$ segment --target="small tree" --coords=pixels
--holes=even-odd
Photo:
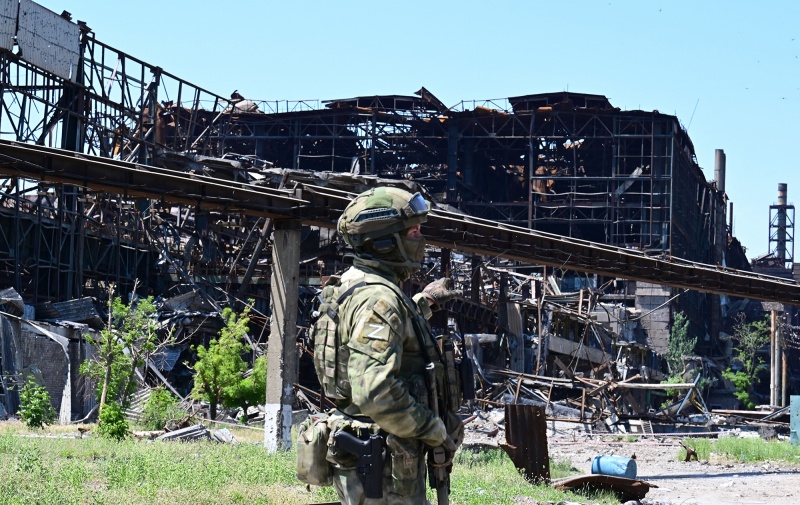
[[[669,377],[661,383],[664,384],[676,384],[685,382],[683,375],[685,368],[685,357],[693,355],[697,341],[697,337],[690,336],[689,331],[689,321],[683,312],[676,312],[672,326],[670,329],[670,334],[667,351],[664,355],[669,371]],[[665,407],[678,398],[681,392],[679,389],[665,389],[666,399],[662,407]]]
[[[746,317],[744,313],[739,313],[736,318],[737,322],[734,326],[734,337],[736,344],[734,348],[735,356],[741,364],[741,370],[734,370],[729,367],[722,376],[731,381],[736,389],[734,396],[738,399],[748,408],[753,408],[756,404],[756,399],[753,394],[753,387],[759,380],[758,373],[766,367],[758,352],[769,343],[770,335],[769,324],[767,320],[756,321],[751,323],[746,322]]]
[[[49,393],[43,386],[30,379],[26,381],[20,394],[20,407],[18,412],[22,421],[31,429],[42,429],[47,425],[52,424],[55,420],[55,410],[52,405]]]
[[[182,416],[183,412],[180,408],[180,402],[175,396],[163,387],[159,386],[151,391],[150,395],[144,406],[142,414],[142,423],[145,428],[151,430],[160,430],[165,428],[166,424]]]
[[[109,438],[115,440],[121,440],[130,435],[130,429],[123,410],[121,406],[115,402],[108,402],[100,408],[96,433],[105,438]]]
[[[683,312],[676,312],[673,324],[670,330],[670,334],[667,351],[665,355],[669,370],[670,377],[679,377],[683,373],[684,367],[684,358],[693,354],[697,341],[697,337],[689,336],[689,323],[688,319]]]
[[[267,355],[262,355],[255,360],[251,374],[240,381],[223,392],[223,405],[228,408],[233,408],[237,407],[242,409],[244,415],[243,422],[246,422],[247,409],[251,406],[265,403],[266,393]]]
[[[137,369],[145,364],[156,350],[174,342],[171,333],[159,340],[158,331],[157,311],[152,297],[140,298],[133,296],[131,302],[126,304],[118,297],[113,297],[114,287],[110,286],[108,290],[109,299],[107,324],[95,342],[96,353],[94,358],[81,364],[80,371],[83,375],[97,381],[101,386],[98,392],[99,407],[100,413],[98,431],[109,433],[112,438],[120,439],[125,437],[128,429],[124,413],[137,386],[135,378]],[[104,429],[103,422],[113,423]],[[133,287],[134,295],[138,284],[138,280]],[[104,408],[113,403],[116,407]]]
[[[247,347],[242,341],[244,335],[248,332],[249,314],[250,308],[246,307],[240,316],[230,308],[226,306],[221,315],[226,325],[220,330],[217,338],[210,341],[208,348],[202,345],[194,347],[197,353],[197,360],[194,365],[186,364],[195,371],[194,385],[191,394],[193,398],[207,401],[210,406],[210,416],[212,420],[216,419],[218,405],[224,401],[226,392],[230,392],[238,385],[242,378],[242,374],[247,370],[247,365],[241,356],[247,351]]]
[[[135,374],[137,368],[142,366],[156,349],[173,342],[170,334],[160,341],[157,333],[158,323],[156,316],[157,311],[152,297],[142,298],[134,298],[129,304],[125,304],[119,297],[113,297],[113,286],[109,290],[109,312],[107,326],[101,331],[99,339],[95,341],[96,355],[94,359],[85,361],[80,368],[82,374],[100,383],[99,398],[100,409],[109,400],[117,402],[124,408],[129,405],[130,398],[136,388]]]

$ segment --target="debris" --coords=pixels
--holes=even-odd
[[[570,491],[578,493],[585,492],[610,491],[615,493],[619,499],[624,501],[644,499],[650,488],[656,488],[659,486],[645,481],[605,475],[583,475],[575,477],[571,477],[553,482],[552,486],[557,490]]]
[[[547,447],[547,431],[545,419],[545,410],[543,406],[523,405],[505,405],[505,415],[506,437],[509,442],[500,446],[507,453],[518,469],[523,470],[525,478],[531,482],[549,482],[550,476],[549,458]]]
[[[211,440],[223,443],[237,444],[237,440],[228,429],[208,430],[202,423],[162,434],[154,440],[178,440],[183,441],[206,440]]]
[[[695,460],[699,460],[698,457],[697,452],[692,448],[686,445],[683,441],[679,441],[679,443],[686,451],[686,455],[684,461],[688,462],[692,460],[692,458]]]
[[[166,433],[156,438],[156,440],[198,440],[210,438],[210,433],[203,424],[199,424]]]

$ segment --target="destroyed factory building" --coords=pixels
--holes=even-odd
[[[254,300],[249,342],[256,355],[265,352],[270,333],[273,230],[300,227],[297,338],[303,345],[312,302],[325,278],[347,267],[347,250],[330,228],[350,196],[378,184],[396,184],[424,194],[436,207],[426,234],[432,239],[424,269],[405,289],[448,274],[466,293],[432,323],[439,332],[455,331],[476,359],[477,385],[484,405],[522,400],[553,403],[549,415],[589,420],[656,413],[665,398],[657,388],[642,387],[664,379],[663,358],[676,312],[684,312],[698,341],[696,365],[706,371],[729,363],[732,312],[775,297],[779,281],[755,275],[753,282],[731,282],[751,270],[740,244],[731,235],[724,152],[718,150],[712,177],[698,165],[691,139],[676,117],[656,111],[620,110],[603,95],[555,92],[446,105],[424,87],[408,95],[370,96],[320,101],[255,101],[238,94],[216,95],[98,41],[87,25],[21,0],[18,13],[0,18],[3,92],[0,119],[0,312],[3,409],[12,414],[19,405],[13,386],[26,371],[37,370],[66,421],[83,418],[94,406],[92,393],[75,371],[91,352],[91,332],[103,329],[110,285],[121,296],[155,296],[162,325],[187,337],[152,360],[141,374],[143,388],[164,383],[183,398],[191,389],[191,344],[208,342],[220,328],[220,310]],[[297,396],[319,407],[312,370],[301,354]],[[704,406],[699,394],[680,408],[705,414],[713,407],[734,408],[733,403]],[[59,58],[46,58],[29,37],[46,39]],[[59,29],[43,30],[35,21],[45,16]],[[788,311],[782,320],[791,327],[797,317]],[[689,390],[697,373],[686,376]],[[790,368],[788,390],[796,372]],[[626,385],[608,389],[609,381]]]

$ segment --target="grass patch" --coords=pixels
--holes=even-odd
[[[236,444],[161,442],[130,439],[118,442],[90,435],[79,439],[76,426],[53,426],[44,431],[30,431],[20,423],[0,423],[0,505],[35,504],[101,505],[105,504],[148,505],[191,503],[199,505],[225,503],[254,505],[271,504],[284,505],[336,501],[333,487],[308,489],[294,478],[296,454],[293,450],[269,455],[263,447],[263,431],[229,427],[238,440],[252,441]],[[545,485],[532,485],[523,478],[501,449],[479,451],[463,450],[457,454],[452,476],[451,501],[454,505],[514,504],[522,497],[529,497],[539,502],[585,502],[587,497],[556,491]],[[567,461],[551,462],[551,475],[554,479],[579,473]],[[618,503],[613,496],[595,494],[588,497],[593,504],[606,505]],[[429,497],[435,502],[434,490],[429,490]]]
[[[284,504],[332,501],[336,498],[333,488],[314,488],[309,491],[294,477],[295,453],[291,451],[271,455],[259,444],[220,444],[209,442],[150,442],[131,440],[116,442],[95,437],[78,438],[54,438],[5,433],[0,436],[0,460],[5,462],[0,467],[0,505],[23,504],[108,504],[125,503],[130,505],[188,503],[200,504],[235,503],[260,504]]]
[[[795,463],[800,462],[800,446],[792,446],[790,442],[777,440],[766,441],[760,438],[723,437],[715,440],[704,438],[690,438],[684,439],[684,443],[695,450],[700,460],[710,460],[713,453],[718,458],[738,462],[784,461]],[[686,454],[686,450],[682,449],[676,454],[676,459],[683,461]]]
[[[459,505],[512,505],[521,497],[529,497],[539,502],[549,502],[554,503],[569,501],[582,503],[588,498],[594,504],[616,504],[620,502],[611,493],[595,493],[587,495],[579,495],[557,491],[546,485],[534,485],[526,481],[514,466],[510,459],[501,449],[475,450],[464,449],[457,453],[451,480],[451,503]],[[552,480],[573,475],[580,474],[568,461],[551,461],[550,467]],[[428,499],[435,504],[435,495],[429,490]]]

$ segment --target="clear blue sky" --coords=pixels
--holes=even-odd
[[[564,90],[606,95],[615,107],[658,111],[675,115],[688,130],[707,180],[714,179],[714,149],[724,149],[727,156],[727,192],[734,205],[734,232],[752,258],[768,251],[769,206],[776,202],[778,183],[787,183],[789,203],[800,202],[798,145],[800,138],[800,2],[793,0],[765,2],[743,1],[491,1],[280,1],[229,1],[140,0],[125,2],[102,0],[43,0],[36,2],[58,13],[65,9],[94,29],[97,39],[208,90],[226,96],[235,89],[248,98],[263,100],[335,99],[362,95],[393,94],[410,95],[424,85],[450,107],[463,100],[479,100]]]

